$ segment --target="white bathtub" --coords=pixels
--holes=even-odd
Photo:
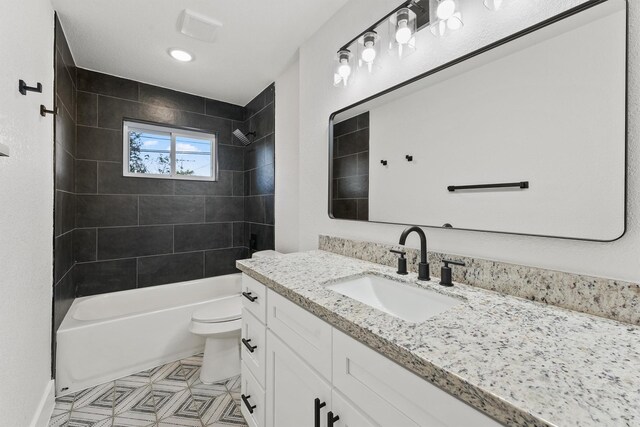
[[[189,332],[189,325],[192,313],[202,305],[217,299],[239,293],[241,289],[241,273],[224,276],[79,298],[73,302],[57,333],[56,379],[56,396],[64,395],[195,354],[204,351],[204,339]]]

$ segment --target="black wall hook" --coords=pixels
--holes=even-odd
[[[41,105],[40,108],[40,115],[44,117],[48,114],[56,115],[57,113],[57,107],[53,107],[55,108],[53,110],[49,110],[43,105]]]
[[[386,166],[388,163],[388,161],[386,160],[381,160],[380,163],[384,166]]]
[[[42,84],[38,82],[36,87],[32,87],[28,86],[24,80],[20,79],[19,82],[19,91],[21,94],[26,96],[28,91],[40,93],[42,93]]]
[[[413,162],[413,156],[411,155],[406,155],[405,157],[407,161],[411,162],[412,160]]]

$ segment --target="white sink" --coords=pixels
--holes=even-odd
[[[451,308],[461,303],[458,299],[424,289],[418,288],[379,276],[371,274],[352,278],[327,286],[327,288],[406,321],[420,323]]]

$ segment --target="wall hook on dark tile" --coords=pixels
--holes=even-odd
[[[40,108],[40,115],[44,117],[46,117],[46,114],[50,114],[55,115],[57,114],[57,107],[53,107],[55,108],[53,110],[49,110],[43,105],[41,105]]]
[[[407,161],[412,162],[413,160],[413,156],[411,155],[406,155],[405,157]]]
[[[19,91],[21,94],[26,96],[28,91],[40,93],[42,93],[42,84],[38,82],[36,86],[34,87],[28,86],[24,80],[20,79],[19,82]]]
[[[383,166],[387,166],[388,162],[387,160],[381,160],[380,162]]]

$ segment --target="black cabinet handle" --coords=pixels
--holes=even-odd
[[[332,411],[330,411],[328,412],[327,421],[327,427],[333,427],[335,422],[339,420],[340,418],[336,415],[335,417]]]
[[[315,398],[314,403],[314,427],[320,427],[321,416],[320,415],[320,409],[326,406],[326,402],[321,402],[319,398]]]
[[[249,300],[249,301],[254,302],[258,299],[258,297],[254,297],[251,292],[242,292],[242,295]]]
[[[249,351],[249,352],[253,353],[257,347],[258,346],[253,346],[250,344],[251,340],[251,339],[248,340],[244,338],[242,338],[242,342]]]
[[[243,394],[242,393],[241,398],[242,400],[250,414],[253,414],[254,410],[256,407],[256,405],[251,405],[249,401],[247,400],[252,396],[246,396]]]

